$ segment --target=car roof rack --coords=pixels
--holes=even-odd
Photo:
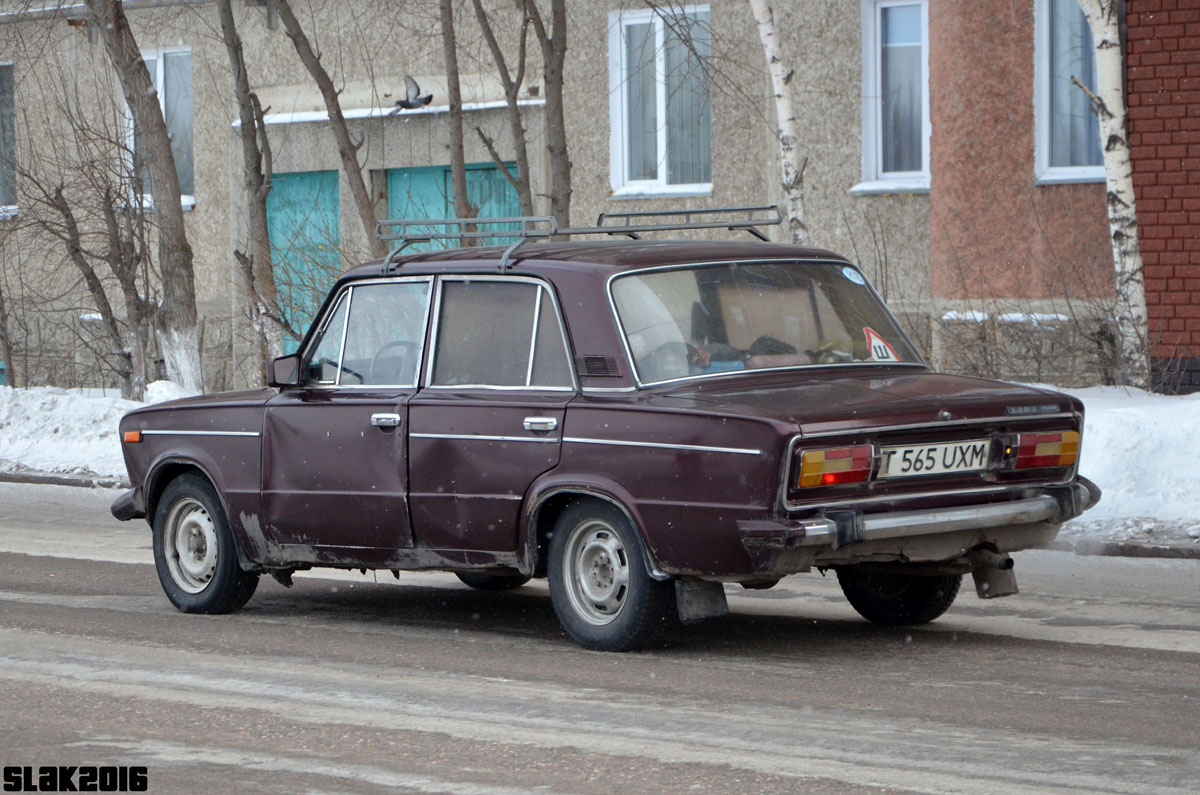
[[[378,222],[376,237],[385,242],[400,242],[383,261],[380,274],[386,275],[396,263],[396,258],[408,245],[439,240],[472,240],[496,238],[517,238],[503,253],[499,265],[499,271],[506,271],[514,253],[528,241],[575,235],[622,235],[636,240],[645,232],[693,230],[723,228],[733,231],[746,231],[763,242],[769,239],[757,227],[782,224],[783,216],[779,205],[758,205],[752,206],[708,209],[619,212],[600,213],[595,227],[559,227],[554,216],[527,216],[487,218],[400,219]],[[511,224],[517,228],[503,228]]]

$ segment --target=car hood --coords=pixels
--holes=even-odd
[[[246,407],[264,404],[268,400],[278,394],[277,390],[270,388],[223,392],[178,399],[153,404],[134,410],[129,414],[148,413],[163,410]]]
[[[992,380],[920,371],[859,372],[845,375],[824,371],[754,379],[722,379],[676,389],[671,395],[739,414],[750,414],[793,425],[804,435],[866,429],[875,427],[1001,418],[1018,419],[1081,411],[1083,406],[1077,399],[1053,391]]]

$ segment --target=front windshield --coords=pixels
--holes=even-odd
[[[857,268],[835,263],[775,262],[720,264],[625,275],[612,282],[613,299],[641,382],[653,382],[720,372],[800,366],[903,362],[921,364],[920,358]]]

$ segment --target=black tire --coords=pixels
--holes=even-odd
[[[837,576],[844,595],[859,614],[871,622],[886,626],[904,626],[928,623],[942,615],[953,603],[959,591],[962,575],[923,576],[888,573],[865,572],[852,568],[838,568]]]
[[[239,565],[235,540],[220,501],[212,485],[202,476],[188,472],[169,483],[158,501],[153,526],[153,549],[157,573],[167,598],[182,612],[212,614],[233,612],[246,604],[255,592],[260,576],[256,573],[243,571]]]
[[[644,647],[650,643],[675,610],[674,582],[653,580],[649,575],[640,537],[620,510],[604,503],[591,501],[572,504],[557,520],[549,546],[548,575],[552,603],[563,630],[582,647],[603,651],[628,651]]]
[[[527,583],[531,578],[522,574],[506,575],[497,575],[474,572],[455,572],[458,579],[472,588],[485,591],[505,591],[517,588]]]

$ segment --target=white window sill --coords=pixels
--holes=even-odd
[[[665,185],[654,183],[633,183],[614,189],[610,194],[610,199],[615,200],[658,198],[678,198],[704,196],[712,196],[712,183],[704,183],[669,185]]]
[[[144,194],[134,199],[140,198],[140,202],[143,212],[154,212],[154,207],[153,198],[151,194]],[[181,209],[186,212],[193,210],[196,204],[195,195],[181,195]]]
[[[1081,167],[1054,167],[1048,168],[1036,174],[1035,179],[1035,185],[1073,184],[1090,183],[1104,183],[1106,178],[1103,166],[1083,166]]]
[[[930,190],[930,178],[926,175],[915,177],[880,179],[861,182],[850,189],[850,194],[855,196],[874,195],[919,194],[928,194]]]
[[[0,220],[9,220],[17,218],[19,214],[19,209],[17,205],[0,205]]]

